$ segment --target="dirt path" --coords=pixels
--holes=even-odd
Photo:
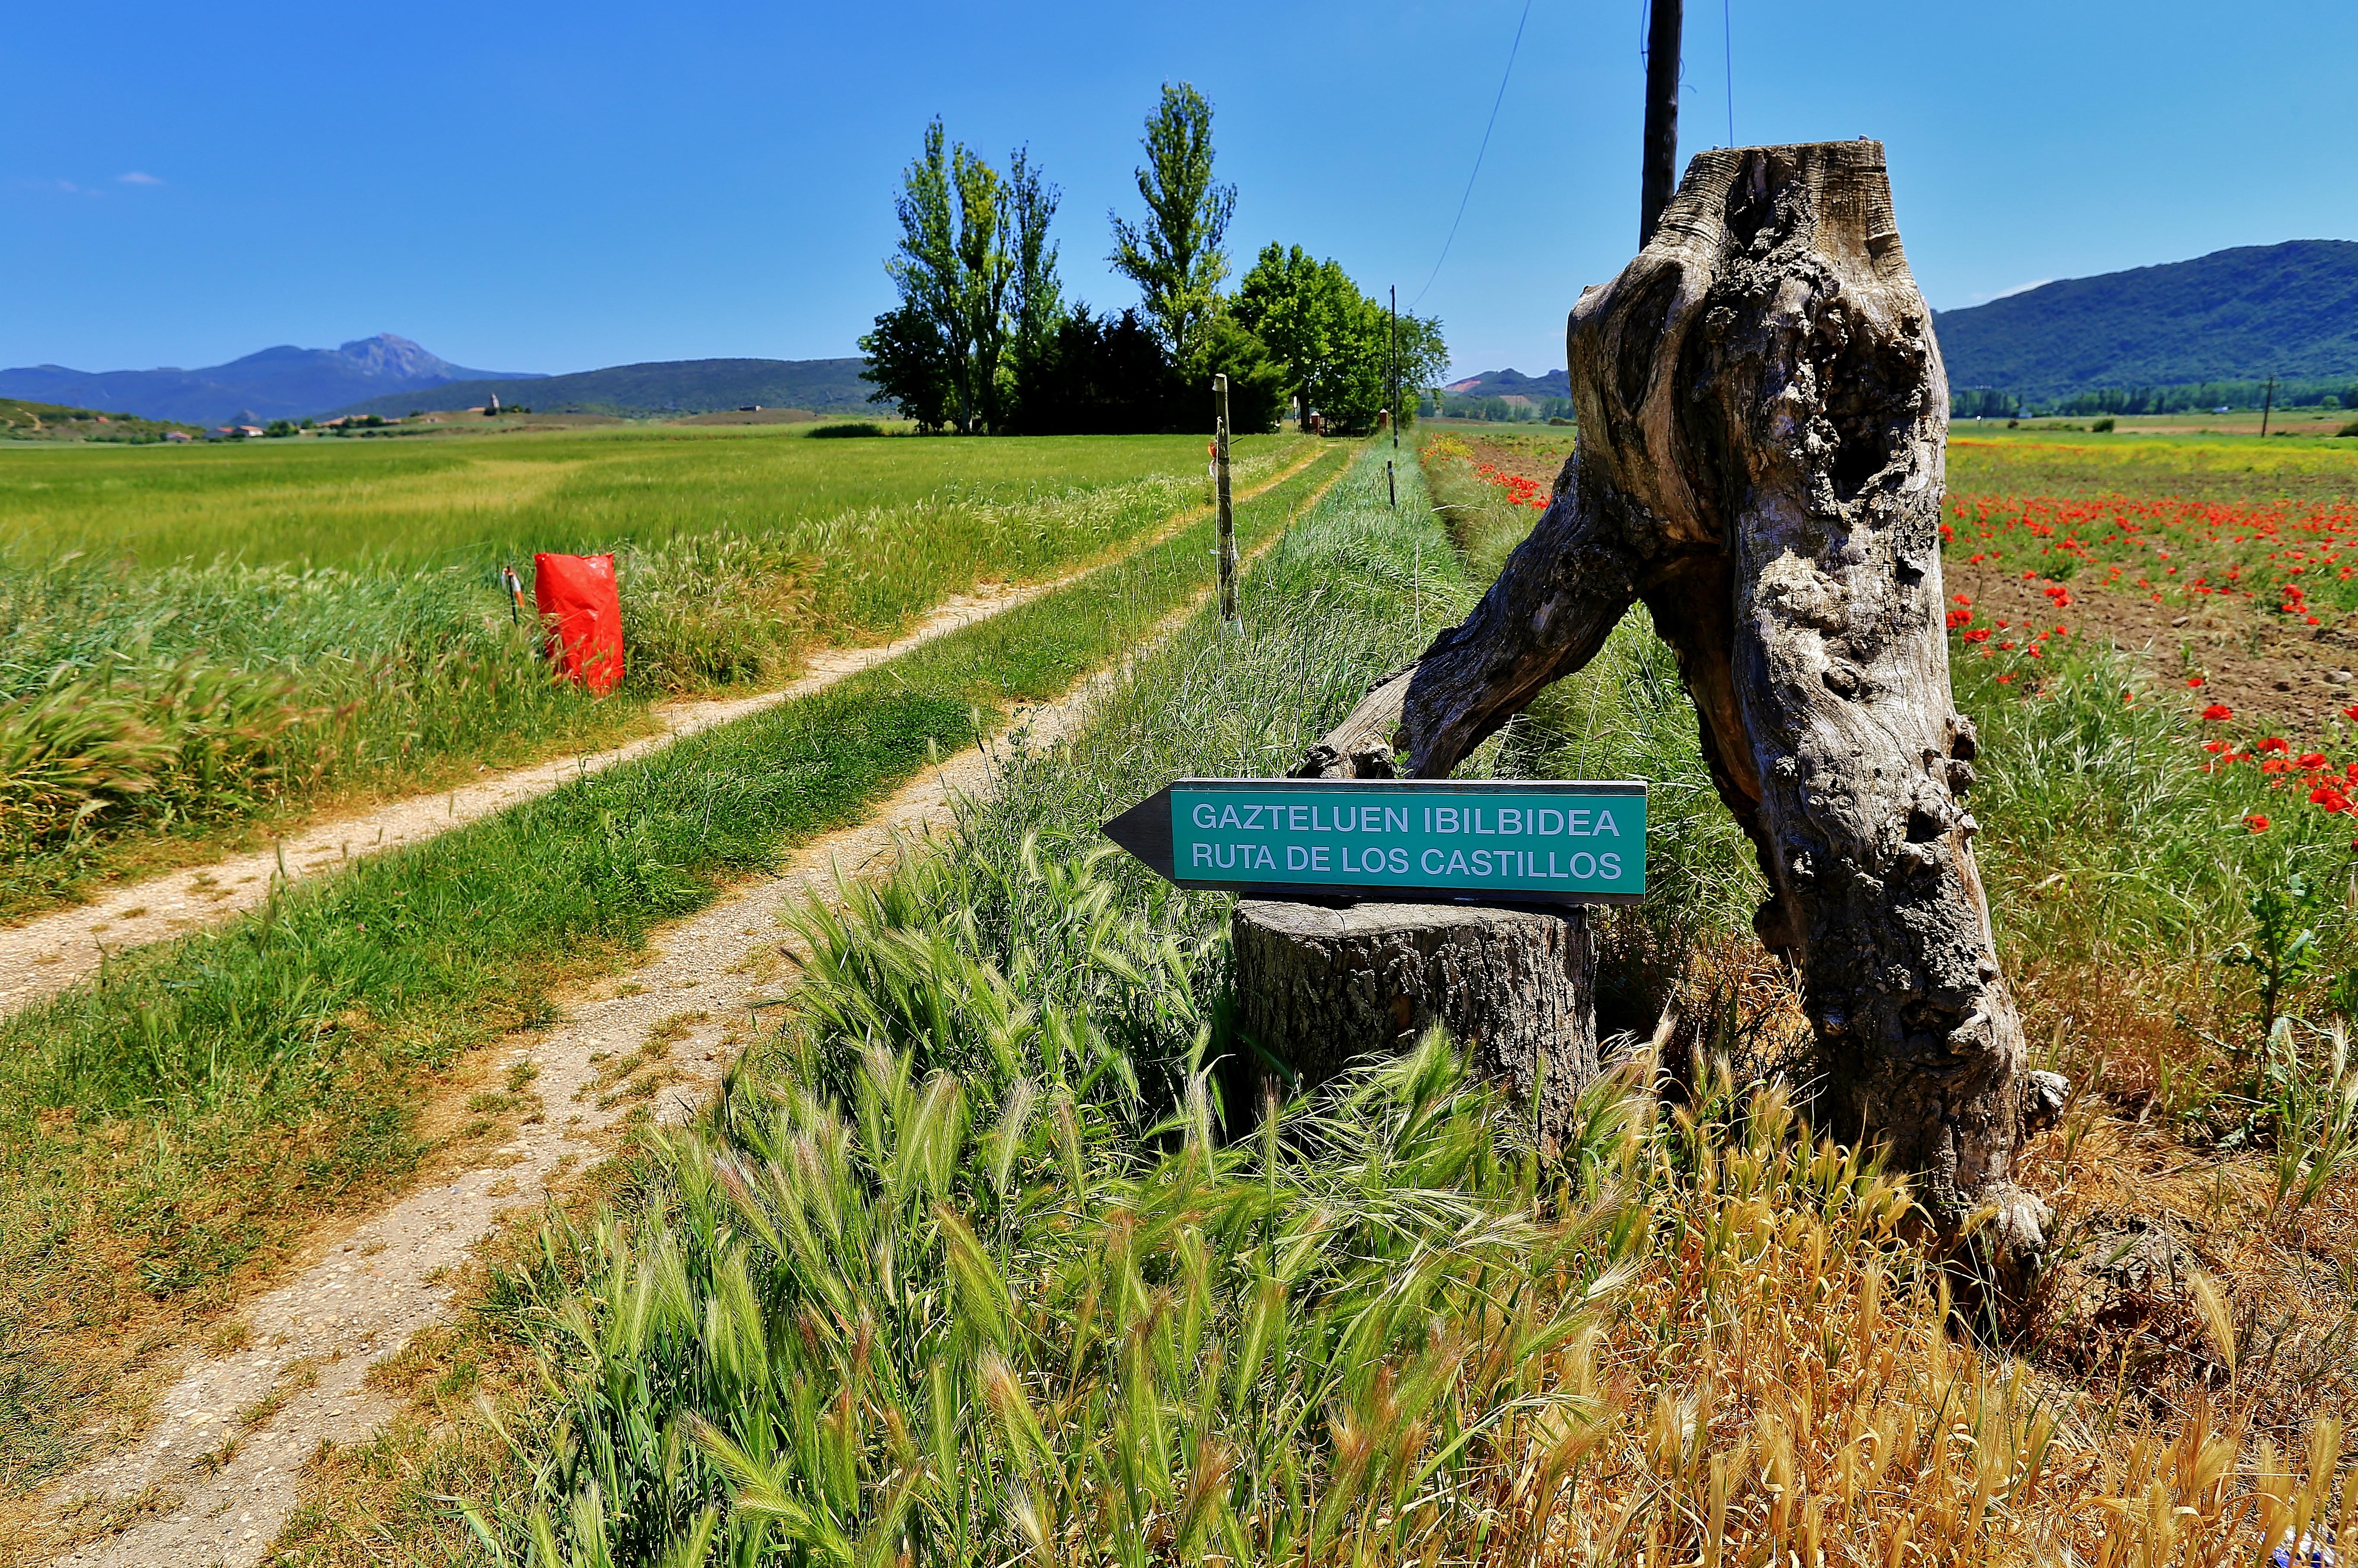
[[[220,922],[262,903],[279,876],[292,881],[331,870],[349,860],[431,838],[704,730],[819,690],[974,622],[1005,611],[1165,539],[1198,519],[1203,509],[1190,507],[1106,561],[1052,580],[947,599],[903,637],[885,644],[815,652],[805,674],[782,687],[748,697],[671,703],[655,708],[658,732],[610,750],[508,771],[451,791],[407,799],[308,827],[265,849],[114,888],[90,903],[70,907],[0,931],[0,1014],[59,992],[96,971],[106,956]],[[1293,477],[1322,454],[1316,449],[1238,496],[1248,500]]]
[[[542,1109],[480,1166],[452,1174],[318,1242],[303,1272],[247,1303],[238,1317],[252,1336],[246,1347],[190,1361],[159,1400],[139,1443],[50,1483],[17,1550],[24,1561],[99,1568],[242,1568],[259,1560],[301,1500],[303,1463],[321,1443],[360,1443],[395,1414],[396,1402],[366,1382],[368,1368],[451,1313],[449,1281],[474,1247],[518,1207],[540,1205],[572,1174],[600,1161],[631,1110],[652,1098],[658,1120],[678,1121],[704,1101],[736,1053],[756,1000],[773,994],[782,911],[845,878],[876,874],[907,839],[952,828],[954,797],[987,797],[994,780],[989,754],[968,752],[905,786],[861,824],[806,846],[784,871],[735,887],[710,909],[656,934],[641,965],[574,998],[559,1023],[495,1065],[536,1092]],[[1090,677],[1055,702],[1015,714],[1034,750],[1067,736],[1128,660]],[[1164,621],[1139,647],[1161,643],[1203,603],[1201,594]],[[1284,536],[1282,528],[1247,556],[1255,559]]]

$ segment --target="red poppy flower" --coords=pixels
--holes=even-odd
[[[2197,676],[2187,679],[2185,684],[2190,688],[2199,688],[2204,685],[2204,676]]]
[[[2234,717],[2234,710],[2225,705],[2214,703],[2203,709],[2201,717],[2206,721],[2219,722],[2230,719]]]
[[[2011,684],[2016,677],[2012,673],[2000,675],[1996,678],[1997,684]]]
[[[2311,752],[2300,754],[2297,760],[2297,765],[2304,769],[2319,769],[2327,765],[2327,759],[2322,753]]]
[[[2289,753],[2290,750],[2289,742],[2281,737],[2271,736],[2264,739],[2255,748],[2255,752]]]
[[[2270,820],[2266,815],[2253,814],[2243,818],[2252,833],[2255,834],[2266,831],[2270,826]]]

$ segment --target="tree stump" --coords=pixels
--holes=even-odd
[[[1231,920],[1240,1025],[1250,1044],[1308,1086],[1329,1080],[1359,1057],[1405,1052],[1435,1022],[1444,1028],[1477,1074],[1509,1087],[1529,1112],[1538,1087],[1537,1126],[1543,1151],[1552,1151],[1571,1127],[1575,1101],[1598,1073],[1594,1000],[1595,957],[1588,911],[1576,907],[1433,905],[1377,902],[1325,903],[1242,900]]]
[[[1631,602],[1642,600],[1681,661],[1716,790],[1753,839],[1772,893],[1754,922],[1763,940],[1797,968],[1823,1058],[1816,1111],[1826,1132],[1883,1145],[1943,1234],[1960,1239],[1985,1215],[1980,1239],[2005,1288],[2019,1291],[2040,1256],[2045,1211],[2011,1179],[2026,1125],[2025,1039],[2001,968],[1972,846],[1974,730],[1951,697],[1940,553],[1948,395],[1931,321],[1900,247],[1880,143],[1858,142],[1715,150],[1697,155],[1646,248],[1611,283],[1585,291],[1568,322],[1568,362],[1581,438],[1541,520],[1466,622],[1440,633],[1416,665],[1378,687],[1297,771],[1308,776],[1389,776],[1401,752],[1414,777],[1442,777],[1551,682],[1587,663]]]

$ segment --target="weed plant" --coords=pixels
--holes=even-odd
[[[152,1302],[195,1312],[227,1296],[240,1270],[267,1264],[324,1209],[377,1195],[424,1153],[414,1128],[420,1089],[467,1047],[546,1019],[551,988],[633,952],[654,923],[700,908],[724,881],[773,865],[798,842],[849,822],[925,765],[997,731],[1009,704],[1049,698],[1123,654],[1206,583],[1213,525],[1203,520],[1002,615],[970,626],[830,687],[585,779],[495,816],[286,890],[235,926],[124,955],[89,986],[0,1022],[0,1383],[24,1390],[25,1417],[0,1429],[0,1475],[19,1485],[64,1461],[81,1425],[70,1407],[92,1392],[59,1370],[77,1353],[103,1368],[124,1349],[92,1342]],[[1344,458],[1330,450],[1314,466],[1238,506],[1238,532],[1248,546],[1274,534]]]

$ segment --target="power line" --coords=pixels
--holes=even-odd
[[[1487,149],[1520,47],[1531,6],[1531,0],[1525,1],[1509,58],[1464,195],[1433,272],[1412,303],[1412,311],[1429,289],[1444,262],[1467,205]]]
[[[1730,14],[1731,0],[1723,0],[1724,48],[1724,58],[1725,68],[1728,134],[1728,146],[1732,148],[1736,145],[1734,127],[1733,106],[1732,27]]]

